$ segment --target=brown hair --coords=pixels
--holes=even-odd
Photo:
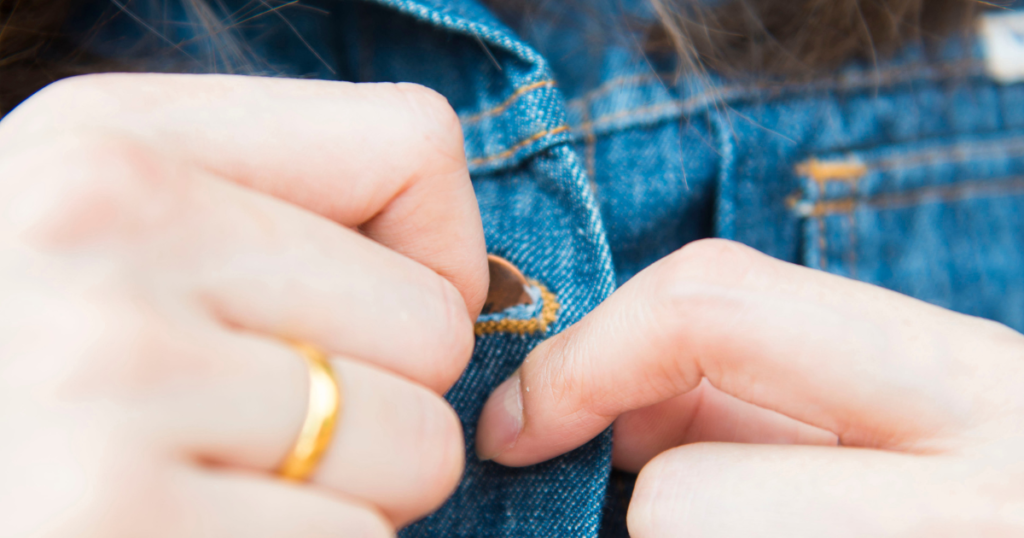
[[[70,28],[68,23],[83,14],[77,12],[87,3],[80,0],[0,0],[0,116],[4,115],[26,98],[51,82],[71,76],[98,72],[152,70],[187,72],[220,72],[253,74],[266,71],[259,61],[217,14],[209,0],[180,0],[190,23],[205,30],[201,40],[208,54],[201,57],[181,54],[150,31],[141,32],[139,42],[125,43],[135,61],[130,62],[91,54],[82,46],[99,27],[83,30]],[[164,0],[111,0],[106,13],[99,15],[98,26],[107,23],[118,14],[135,13],[122,7],[129,3],[134,9],[144,6],[157,13]]]
[[[809,77],[854,58],[874,59],[908,42],[926,43],[957,30],[966,31],[981,0],[735,0],[708,2],[701,0],[649,0],[661,23],[646,29],[646,53],[673,52],[679,59],[680,72],[712,70]],[[82,36],[68,35],[64,27],[78,4],[75,0],[0,0],[0,116],[48,83],[71,75],[104,71],[152,68],[141,59],[137,65],[126,65],[90,55],[79,46]],[[185,6],[208,31],[212,58],[205,70],[246,72],[253,62],[203,0],[184,0]],[[507,14],[511,9],[526,11],[539,4],[540,0],[493,0],[489,2]]]
[[[708,69],[724,72],[805,77],[833,69],[845,62],[856,59],[874,62],[908,43],[927,47],[955,32],[968,33],[981,2],[974,0],[736,0],[705,7],[702,2],[682,4],[668,0],[649,0],[662,22],[649,33],[647,43],[649,50],[671,49],[679,54],[681,70],[700,71]]]
[[[73,7],[74,0],[27,1],[23,0],[0,0],[0,114],[5,113],[16,104],[46,84],[57,79],[85,72],[101,70],[103,66],[98,60],[83,57],[75,51],[79,48],[60,32],[64,23]]]

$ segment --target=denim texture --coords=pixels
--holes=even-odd
[[[882,64],[855,63],[810,82],[674,77],[670,59],[638,55],[635,34],[620,21],[651,19],[643,0],[590,0],[568,5],[559,19],[526,21],[513,30],[475,0],[319,0],[309,9],[264,16],[240,26],[252,49],[252,71],[290,76],[421,83],[445,94],[462,119],[469,165],[480,204],[489,251],[508,259],[555,294],[562,308],[546,334],[489,334],[480,336],[469,368],[447,396],[461,418],[466,437],[467,468],[457,492],[438,512],[402,531],[402,537],[507,537],[540,538],[625,536],[625,512],[634,477],[610,470],[611,432],[566,455],[529,468],[512,469],[476,459],[473,443],[478,415],[490,391],[515,370],[534,345],[574,323],[640,270],[692,240],[720,236],[743,242],[777,258],[883,286],[949,308],[1024,328],[1024,85],[1000,84],[986,77],[978,44],[957,38],[936,52],[910,46]],[[92,50],[113,56],[129,54],[113,39],[90,35]],[[109,35],[119,35],[137,23],[107,11]],[[155,27],[171,41],[189,40],[189,24]],[[188,21],[183,11],[136,15],[147,20]],[[190,40],[183,53],[200,57],[202,45]],[[250,2],[227,2],[232,10],[252,9]],[[202,64],[194,70],[222,70],[232,66]],[[605,37],[597,42],[587,37],[596,28]],[[517,310],[488,318],[524,316]]]

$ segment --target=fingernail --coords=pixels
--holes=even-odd
[[[486,461],[494,458],[515,446],[524,423],[520,373],[517,371],[493,392],[483,409],[478,426],[476,445],[477,454],[480,459]]]

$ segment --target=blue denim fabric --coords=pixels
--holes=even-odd
[[[556,21],[533,20],[514,32],[475,0],[318,1],[314,9],[261,18],[240,26],[253,49],[250,71],[362,81],[410,81],[430,86],[445,95],[462,118],[468,158],[490,251],[506,258],[556,294],[562,310],[545,335],[488,334],[480,337],[468,370],[447,396],[461,418],[467,441],[467,469],[457,492],[439,511],[402,532],[402,537],[568,537],[625,536],[624,514],[632,486],[629,474],[611,473],[609,432],[563,457],[525,469],[511,469],[476,460],[473,444],[477,417],[490,391],[510,374],[537,343],[573,324],[644,267],[694,239],[717,236],[738,240],[778,258],[887,287],[954,310],[987,317],[1024,331],[1024,85],[1002,85],[984,76],[978,44],[954,39],[936,53],[910,47],[881,65],[855,64],[812,82],[673,78],[669,62],[637,54],[636,37],[619,21],[649,18],[642,1],[591,0]],[[180,22],[158,29],[175,42],[189,39],[188,13],[182,10],[153,19]],[[117,41],[90,36],[93,50],[124,55]],[[189,41],[182,54],[201,57],[202,42]],[[597,44],[585,37],[595,27],[608,37]],[[195,70],[221,70],[238,66],[204,65]],[[117,25],[138,24],[121,16]]]

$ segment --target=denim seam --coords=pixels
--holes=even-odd
[[[856,157],[849,157],[844,159],[828,160],[821,160],[813,157],[795,165],[795,170],[798,175],[806,177],[818,184],[820,189],[832,181],[848,182],[855,184],[868,173],[868,166]]]
[[[647,114],[657,113],[666,110],[678,109],[681,114],[684,110],[689,100],[682,102],[674,100],[651,105],[617,112],[598,117],[592,121],[581,124],[577,129],[582,133],[588,133],[593,136],[599,136],[595,129],[603,123],[610,123],[617,120],[634,118]]]
[[[888,172],[927,165],[960,163],[987,157],[1014,158],[1024,156],[1024,137],[1011,137],[995,145],[987,144],[967,150],[957,151],[949,150],[963,147],[963,143],[947,144],[893,157],[883,158],[865,163],[855,156],[843,159],[821,161],[813,157],[798,164],[795,168],[796,173],[817,183],[820,193],[829,182],[837,181],[849,184],[851,192],[841,198],[827,198],[816,201],[811,207],[796,210],[807,216],[815,216],[825,214],[851,213],[858,198],[857,191],[861,180],[872,171]],[[881,194],[873,200],[903,198],[906,193]],[[965,190],[980,183],[967,180],[968,185],[957,185]],[[799,206],[799,201],[794,198],[791,209]],[[1003,180],[991,180],[980,184],[988,184]],[[938,187],[925,187],[919,190],[935,189]]]
[[[518,100],[528,94],[538,89],[554,87],[556,84],[554,80],[546,79],[541,81],[535,82],[518,88],[504,101],[500,104],[492,108],[472,115],[461,120],[464,125],[470,125],[478,122],[486,118],[500,114],[509,108]]]
[[[707,99],[715,94],[733,94],[733,98],[768,89],[779,92],[798,92],[830,90],[845,90],[866,87],[878,88],[903,83],[936,79],[922,75],[930,71],[938,71],[940,79],[959,77],[969,73],[982,74],[981,63],[974,58],[957,62],[938,64],[921,63],[908,66],[896,66],[878,72],[872,76],[853,80],[849,77],[837,76],[801,83],[756,82],[752,84],[715,87],[689,97],[683,101],[698,101]],[[574,108],[584,106],[594,100],[597,96],[630,82],[664,81],[667,75],[655,73],[620,77],[611,80],[583,95],[568,101],[567,106]],[[726,96],[723,101],[731,100]]]
[[[585,167],[589,182],[596,195],[596,137],[593,130],[583,132],[584,140],[584,154]],[[584,110],[584,118],[585,124],[590,118],[589,110]]]
[[[717,154],[717,172],[715,210],[716,215],[713,226],[714,234],[725,239],[738,239],[736,229],[736,214],[739,207],[737,191],[737,163],[736,159],[737,139],[733,126],[724,113],[709,114],[710,125],[714,139],[714,150]]]
[[[596,139],[609,133],[597,132],[607,124],[615,121],[628,120],[645,115],[661,113],[667,111],[675,113],[671,116],[697,113],[703,107],[709,104],[716,94],[733,93],[733,97],[722,97],[719,101],[725,103],[738,98],[759,88],[773,88],[769,83],[760,85],[718,88],[695,95],[682,100],[675,99],[615,112],[598,117],[591,121],[587,121],[576,127],[582,135],[591,130]],[[820,90],[840,90],[866,86],[862,81],[853,82],[840,79],[827,81],[831,84],[811,83],[800,86],[783,86],[780,91],[804,87]],[[972,61],[945,65],[954,67],[941,72],[942,76],[930,78],[944,79],[966,74],[980,75],[977,62]],[[876,88],[897,83],[904,83],[930,79],[923,76],[915,78],[900,79],[894,76],[902,72],[898,69],[892,69],[879,78],[886,78],[876,84]],[[582,105],[580,97],[569,103],[569,107],[578,107]],[[644,77],[624,77],[622,80],[640,78]],[[646,78],[654,78],[654,75],[647,75]]]
[[[546,130],[533,134],[510,147],[498,153],[476,158],[469,161],[469,165],[473,166],[477,166],[505,158],[511,156],[521,149],[547,136],[558,134],[570,130],[570,126],[566,125],[562,125],[555,128]]]
[[[924,150],[879,160],[875,162],[874,170],[889,171],[910,168],[923,165],[957,163],[990,156],[1011,158],[1024,156],[1024,137],[1014,137],[1002,140],[996,144],[979,147],[964,151],[950,152],[949,150],[966,145],[961,143],[928,148]]]
[[[856,199],[859,182],[868,173],[868,167],[858,157],[850,157],[840,160],[821,160],[813,157],[796,165],[796,173],[817,183],[819,192],[824,191],[825,187],[829,182],[838,181],[850,184],[850,199]],[[856,273],[856,239],[855,235],[856,221],[855,212],[851,210],[844,213],[847,215],[848,241],[844,249],[845,253],[843,257],[847,264],[849,276],[853,278]],[[829,226],[825,222],[826,212],[818,216],[819,224],[819,232],[820,262],[823,268],[828,266],[827,242],[826,233]]]
[[[509,333],[521,335],[526,335],[546,332],[548,328],[556,321],[558,312],[561,306],[555,294],[542,284],[532,279],[528,282],[539,289],[541,294],[542,307],[538,315],[530,319],[511,319],[491,320],[475,323],[474,331],[477,336],[482,336],[497,333]]]
[[[908,191],[878,195],[866,198],[847,198],[821,201],[815,203],[807,215],[819,219],[827,216],[847,214],[855,211],[857,207],[870,207],[876,210],[891,210],[919,206],[933,201],[944,202],[957,202],[971,199],[1009,197],[1024,195],[1024,176],[1012,176],[1012,177],[980,182],[976,181],[964,181],[954,185],[924,187]]]

